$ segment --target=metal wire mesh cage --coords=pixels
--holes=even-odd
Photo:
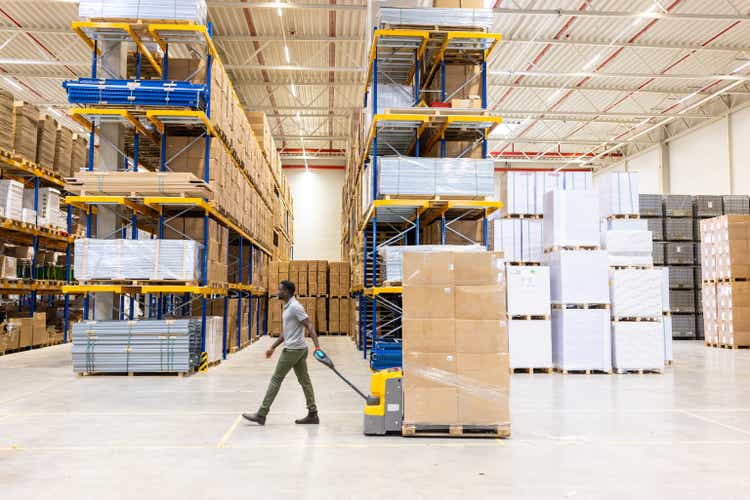
[[[693,218],[666,218],[664,224],[664,231],[666,240],[673,241],[693,241]]]
[[[690,267],[671,266],[673,267],[669,267],[669,283],[670,289],[694,289],[694,269]]]
[[[650,218],[648,219],[643,219],[647,221],[648,229],[652,234],[652,240],[656,241],[660,241],[664,240],[664,218]]]
[[[701,340],[705,340],[704,329],[703,315],[701,314],[696,317],[696,339]]]
[[[672,315],[672,330],[673,338],[696,338],[696,316],[692,314],[683,315]]]
[[[702,304],[702,292],[700,289],[696,289],[695,291],[694,289],[694,301],[696,313],[701,314],[703,313]]]
[[[698,195],[694,197],[694,213],[695,217],[713,217],[722,215],[722,209],[723,205],[721,196],[709,195]]]
[[[639,212],[641,216],[663,217],[664,212],[663,205],[663,196],[656,194],[639,194]]]
[[[693,213],[693,205],[692,196],[688,195],[668,195],[664,197],[665,215],[668,217],[691,217]]]
[[[702,287],[702,268],[701,266],[693,267],[694,271],[694,278],[695,288],[697,289],[701,289]]]
[[[698,242],[702,241],[701,238],[701,228],[700,230],[701,223],[700,225],[702,219],[698,218],[694,218],[696,219],[693,219],[693,240]]]
[[[750,197],[746,195],[726,195],[722,197],[723,205],[723,214],[734,215],[745,215],[750,214]]]
[[[701,266],[702,264],[702,260],[701,243],[699,242],[694,244],[694,265]]]
[[[672,265],[673,264],[694,264],[694,247],[693,243],[670,242],[665,244],[665,263]]]
[[[652,255],[654,265],[663,265],[665,262],[665,243],[661,242],[653,242]]]
[[[670,308],[673,313],[695,313],[695,298],[693,290],[670,290],[669,297],[670,295]]]

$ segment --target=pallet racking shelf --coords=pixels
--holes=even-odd
[[[402,286],[382,282],[378,277],[378,250],[386,245],[420,245],[420,227],[440,221],[440,243],[445,244],[447,235],[452,231],[451,224],[461,220],[482,221],[482,239],[476,243],[488,245],[488,215],[502,207],[502,202],[482,199],[465,200],[448,197],[426,197],[410,196],[406,199],[381,196],[378,189],[378,157],[389,155],[420,157],[426,154],[446,158],[448,142],[468,142],[469,146],[459,157],[481,146],[481,158],[488,158],[487,139],[490,132],[503,121],[501,117],[491,115],[487,109],[487,59],[501,39],[501,35],[482,31],[410,28],[374,29],[368,63],[364,94],[364,107],[370,106],[370,116],[362,151],[350,161],[350,175],[360,179],[367,176],[370,202],[362,208],[361,216],[352,208],[361,202],[352,191],[345,203],[345,223],[342,233],[342,245],[358,258],[352,263],[362,267],[362,282],[349,290],[359,303],[358,346],[366,360],[369,347],[372,356],[379,342],[399,342],[402,311],[401,300]],[[481,109],[458,109],[426,107],[424,96],[429,92],[439,92],[440,101],[447,102],[451,97],[446,90],[446,64],[476,65],[482,67],[476,77],[481,78]],[[400,109],[379,109],[378,83],[408,85],[412,87],[413,107]],[[436,79],[440,80],[438,91],[428,89]],[[389,350],[393,344],[383,346]]]
[[[124,170],[137,172],[139,168],[139,147],[141,137],[146,137],[160,149],[159,171],[168,171],[166,152],[168,135],[186,135],[205,142],[203,181],[210,182],[210,141],[217,140],[232,159],[232,164],[253,188],[264,205],[272,211],[272,205],[248,172],[249,168],[213,119],[211,113],[211,64],[220,64],[212,37],[212,27],[188,23],[83,21],[72,23],[72,29],[90,46],[92,55],[91,78],[66,83],[71,104],[80,106],[69,109],[71,117],[90,132],[88,171],[94,171],[93,143],[102,124],[117,123],[133,130],[133,157],[124,159]],[[92,237],[92,216],[100,206],[109,205],[128,215],[119,230],[121,237],[138,238],[140,228],[152,224],[159,239],[173,220],[195,218],[203,222],[202,254],[199,283],[142,282],[127,284],[114,282],[70,283],[60,288],[66,295],[65,319],[67,335],[68,295],[79,294],[84,296],[84,319],[88,319],[90,311],[89,298],[98,292],[119,294],[119,319],[133,318],[136,299],[142,297],[151,317],[188,314],[194,300],[201,303],[201,351],[206,352],[206,323],[208,299],[223,298],[223,358],[227,357],[229,336],[227,317],[230,298],[237,299],[237,349],[245,347],[242,337],[243,298],[247,300],[248,342],[252,337],[254,317],[257,335],[265,334],[267,323],[264,286],[254,283],[254,270],[260,275],[271,256],[271,250],[251,235],[246,229],[207,198],[184,196],[139,196],[135,192],[130,196],[79,195],[66,197],[67,204],[82,209],[86,220],[86,237]],[[136,49],[136,80],[97,80],[98,59],[103,55],[100,44],[106,42],[134,43]],[[229,230],[228,265],[237,265],[236,282],[214,283],[208,281],[209,220],[215,221]],[[207,76],[205,86],[168,80],[170,46],[187,44],[204,55]],[[122,88],[137,88],[143,92],[124,97],[130,104],[111,107],[99,96],[83,92],[95,81],[103,93],[122,99]],[[177,108],[165,105],[164,95],[175,89],[184,89],[188,106]],[[140,80],[141,58],[146,59],[163,80]],[[279,179],[268,163],[274,187],[281,192]],[[87,102],[77,102],[72,99],[81,94]],[[237,261],[232,261],[232,247],[237,251]],[[66,273],[70,276],[70,258]],[[125,307],[126,298],[130,308]]]

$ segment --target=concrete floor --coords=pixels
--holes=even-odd
[[[139,499],[322,498],[527,498],[628,499],[632,498],[747,499],[750,481],[750,351],[711,350],[696,342],[675,342],[675,366],[663,375],[514,375],[512,381],[513,438],[504,441],[378,437],[361,435],[362,401],[328,370],[311,360],[311,371],[323,423],[318,427],[295,426],[292,421],[305,413],[303,396],[293,376],[285,382],[265,428],[246,424],[238,414],[258,407],[275,362],[262,359],[270,339],[266,338],[203,375],[188,377],[77,377],[71,373],[69,345],[59,346],[0,357],[0,499]],[[323,338],[323,345],[343,371],[362,387],[368,387],[368,369],[347,338]]]

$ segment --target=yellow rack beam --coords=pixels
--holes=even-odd
[[[186,293],[200,295],[226,295],[228,289],[224,287],[209,286],[191,285],[142,285],[140,288],[141,293],[147,294],[156,293],[174,293],[179,294]]]
[[[64,187],[64,182],[62,178],[50,170],[35,163],[30,161],[13,158],[14,154],[10,151],[0,148],[0,169],[17,170],[37,177],[59,187]]]
[[[364,290],[365,294],[371,296],[375,296],[385,294],[400,294],[404,291],[402,286],[390,286],[388,287],[383,287],[365,288]]]
[[[21,292],[29,292],[34,291],[39,292],[60,293],[63,287],[57,282],[49,282],[46,280],[40,280],[24,281],[20,280],[16,281],[12,280],[0,280],[0,294],[16,293]]]
[[[149,50],[130,24],[122,22],[108,22],[86,21],[73,21],[71,26],[75,33],[94,51],[96,45],[93,38],[88,35],[87,30],[95,31],[100,30],[122,30],[136,45],[140,53],[144,55],[160,77],[163,73],[162,67]],[[101,55],[101,50],[97,48],[97,55]]]
[[[367,93],[368,90],[374,62],[377,52],[377,43],[380,38],[392,37],[395,38],[422,38],[422,42],[417,49],[417,58],[421,59],[425,51],[431,32],[424,30],[377,29],[374,33],[369,56],[368,67],[368,71],[366,76],[364,92]],[[415,74],[413,68],[411,74]]]
[[[119,294],[136,291],[138,287],[122,285],[106,284],[79,284],[75,285],[66,285],[62,286],[62,292],[66,294],[104,293],[115,293]]]
[[[408,122],[417,121],[421,123],[417,129],[417,140],[420,138],[430,120],[431,116],[420,114],[378,114],[373,117],[365,148],[360,160],[358,167],[358,171],[362,169],[366,157],[367,157],[377,132],[377,124],[382,121],[403,121]]]
[[[194,32],[202,36],[204,41],[209,49],[210,53],[213,57],[218,57],[217,51],[212,39],[209,35],[205,25],[189,24],[157,23],[157,24],[148,24],[148,30],[155,42],[165,51],[167,47],[167,43],[175,43],[173,42],[167,42],[159,33],[160,31],[183,32]]]
[[[18,233],[30,236],[35,236],[50,240],[58,241],[66,243],[70,243],[74,241],[75,237],[70,235],[64,234],[39,226],[31,226],[15,220],[3,217],[0,217],[0,230]]]
[[[77,196],[66,196],[65,202],[77,208],[85,210],[91,205],[115,204],[125,206],[138,213],[148,216],[154,216],[158,215],[133,199],[123,196],[91,195],[79,195]]]
[[[162,119],[166,117],[188,119],[194,119],[202,123],[205,127],[210,136],[216,135],[213,124],[206,115],[204,111],[194,110],[175,110],[161,109],[159,110],[150,110],[146,112],[146,117],[157,129],[162,135],[165,130],[165,124]]]
[[[91,130],[94,125],[95,117],[114,117],[118,118],[134,127],[138,133],[147,136],[156,144],[160,144],[159,139],[150,131],[143,126],[140,122],[128,109],[106,108],[72,108],[68,111],[71,118],[88,130]],[[90,117],[94,117],[93,121]]]
[[[487,33],[467,32],[457,31],[447,33],[439,50],[435,57],[434,64],[439,64],[443,59],[450,43],[452,41],[456,39],[479,39],[492,40],[491,46],[484,50],[484,59],[486,61],[490,54],[503,37],[497,33]]]

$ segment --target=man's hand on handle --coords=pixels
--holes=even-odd
[[[265,353],[265,357],[269,360],[272,356],[274,352],[274,347],[270,347]]]

